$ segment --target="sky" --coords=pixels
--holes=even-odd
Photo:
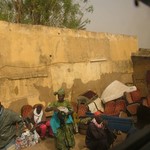
[[[113,34],[121,34],[137,36],[138,40],[139,48],[145,48],[150,49],[150,7],[140,2],[138,7],[137,8],[134,4],[134,0],[90,0],[89,4],[93,4],[94,10],[92,14],[86,14],[88,19],[92,20],[90,24],[87,24],[86,29],[87,31],[98,32],[105,32]]]

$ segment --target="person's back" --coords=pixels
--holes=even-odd
[[[108,150],[108,145],[107,136],[105,132],[103,123],[99,116],[95,116],[97,117],[93,118],[91,122],[89,122],[88,127],[86,132],[86,136],[85,141],[87,147],[91,150]]]
[[[1,104],[0,102],[0,149],[2,149],[6,147],[9,147],[10,143],[14,144],[15,142],[15,140],[16,136],[20,136],[23,131],[24,127],[24,125],[22,119],[19,115],[11,110],[4,108]]]

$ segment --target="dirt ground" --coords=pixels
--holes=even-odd
[[[26,148],[25,150],[55,150],[54,139],[54,138],[47,137],[45,140],[39,141],[41,142],[31,147]],[[85,145],[85,135],[77,133],[76,135],[75,133],[75,140],[76,144],[74,148],[71,150],[88,150]],[[116,146],[115,145],[120,143],[125,139],[126,135],[125,133],[119,133],[121,134],[117,135],[117,138],[112,146]]]

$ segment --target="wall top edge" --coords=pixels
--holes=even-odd
[[[0,21],[0,29],[2,28],[6,28],[11,31],[15,28],[18,28],[18,30],[33,30],[31,31],[35,30],[39,30],[47,32],[47,30],[55,32],[57,32],[57,34],[61,36],[64,35],[72,35],[80,37],[80,36],[83,37],[83,36],[94,37],[95,39],[96,35],[98,37],[109,37],[107,38],[116,37],[123,37],[123,38],[125,37],[130,38],[128,37],[135,39],[137,39],[137,37],[133,35],[118,34],[114,34],[105,32],[95,32],[84,30],[69,29],[65,28],[61,28],[53,27],[38,25],[22,24],[12,23],[4,21]]]

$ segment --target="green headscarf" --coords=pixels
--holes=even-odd
[[[61,88],[56,92],[54,92],[54,95],[65,95],[65,92],[63,88]]]

